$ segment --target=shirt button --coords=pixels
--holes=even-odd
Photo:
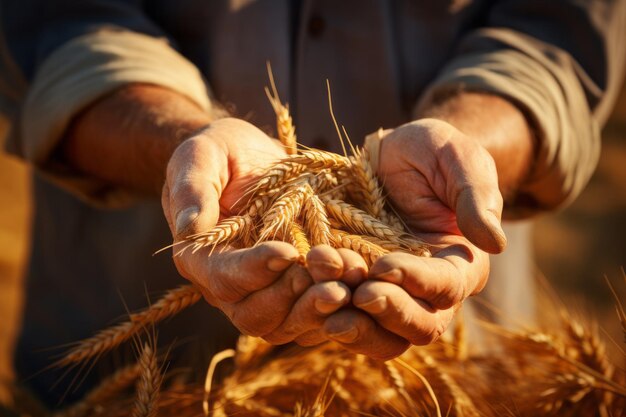
[[[325,30],[326,26],[326,22],[319,16],[315,15],[310,18],[308,25],[308,32],[311,37],[316,38],[321,36]]]

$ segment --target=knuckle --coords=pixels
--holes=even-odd
[[[173,153],[169,160],[167,167],[166,174],[169,178],[175,177],[176,173],[180,170],[181,166],[184,166],[188,158],[196,152],[198,145],[197,140],[190,138],[180,143]]]
[[[240,309],[234,308],[231,314],[231,322],[242,334],[254,337],[259,337],[263,336],[267,333],[267,329],[264,329],[265,326],[254,318],[256,315],[251,315],[244,311],[242,312]]]
[[[421,332],[411,339],[411,344],[420,346],[423,345],[428,345],[434,342],[439,339],[445,330],[445,325],[439,322],[423,332]]]
[[[263,340],[272,345],[281,345],[289,342],[292,340],[289,340],[283,336],[272,333],[273,334],[267,334],[263,336],[262,337]]]
[[[373,359],[384,361],[388,361],[393,359],[403,354],[411,345],[407,342],[401,342],[390,344],[386,350],[379,349],[379,350],[373,352],[369,356]]]
[[[465,298],[465,292],[461,285],[451,285],[442,292],[433,300],[433,304],[436,308],[441,309],[447,309],[452,307],[462,302]]]
[[[228,282],[228,280],[218,279],[214,279],[210,281],[214,283],[211,286],[211,290],[214,295],[218,299],[222,302],[227,303],[235,303],[241,300],[242,296],[239,291],[235,291],[232,285],[227,285],[224,281]]]
[[[295,339],[295,343],[302,347],[310,347],[319,345],[327,340],[322,336],[317,333],[314,335],[309,335],[305,334]]]
[[[174,180],[172,186],[170,190],[170,200],[174,202],[185,198],[191,195],[195,195],[201,193],[206,187],[206,185],[194,180],[193,176],[188,173],[177,176]]]

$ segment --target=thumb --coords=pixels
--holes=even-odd
[[[505,249],[507,241],[504,232],[501,227],[501,204],[496,203],[497,197],[493,196],[486,190],[480,186],[476,186],[471,188],[466,188],[459,193],[456,206],[457,224],[463,235],[479,248],[489,253],[495,254],[500,253]]]
[[[178,147],[169,161],[167,170],[166,187],[169,193],[168,209],[166,213],[171,230],[175,240],[180,240],[197,233],[207,231],[214,227],[219,218],[220,210],[219,200],[224,186],[228,179],[228,164],[226,155],[219,147],[202,137],[196,137],[187,140]]]
[[[498,179],[494,161],[487,151],[482,148],[475,148],[474,152],[465,153],[464,157],[458,159],[453,165],[458,168],[450,170],[452,176],[448,183],[454,184],[453,200],[456,213],[458,227],[465,237],[482,250],[494,254],[502,252],[506,246],[506,237],[501,226],[501,219],[503,204],[503,200],[498,187]]]

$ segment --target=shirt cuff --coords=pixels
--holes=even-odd
[[[534,164],[528,177],[520,187],[515,200],[505,208],[505,215],[509,218],[519,218],[566,205],[575,199],[585,186],[595,169],[600,153],[600,128],[590,111],[583,91],[576,75],[576,64],[566,53],[548,45],[543,45],[547,50],[538,49],[535,41],[508,30],[491,29],[482,31],[482,36],[497,40],[508,46],[496,50],[465,53],[453,59],[431,85],[419,104],[418,108],[436,98],[462,90],[492,93],[503,97],[516,104],[525,115],[537,139],[537,152]]]
[[[162,86],[186,96],[207,112],[211,105],[206,84],[195,66],[171,47],[166,40],[123,30],[106,30],[78,37],[62,46],[51,54],[38,70],[22,108],[18,145],[25,159],[31,162],[46,178],[76,194],[81,198],[98,205],[111,206],[125,205],[134,199],[133,193],[81,174],[62,164],[53,157],[56,149],[71,121],[80,111],[95,101],[114,90],[131,83],[148,83]]]

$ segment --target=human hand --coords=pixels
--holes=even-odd
[[[499,192],[495,164],[489,153],[477,142],[443,121],[432,119],[424,119],[400,127],[387,133],[381,145],[378,175],[385,187],[385,191],[400,215],[419,238],[432,245],[432,258],[427,258],[401,253],[392,253],[378,259],[369,270],[369,278],[355,290],[352,299],[355,308],[343,310],[329,317],[324,324],[325,334],[350,350],[380,359],[388,359],[399,355],[412,344],[420,345],[432,343],[444,332],[461,302],[485,287],[489,269],[489,259],[485,252],[498,253],[504,249],[506,240],[500,225],[502,198]]]
[[[209,247],[194,253],[187,251],[173,258],[178,271],[197,286],[210,304],[222,310],[243,334],[262,337],[274,344],[284,343],[294,340],[309,344],[320,342],[319,331],[326,316],[350,301],[350,291],[340,280],[350,281],[350,274],[354,275],[350,259],[333,259],[323,250],[312,250],[308,257],[308,270],[296,264],[299,254],[293,246],[283,242],[266,242],[249,249],[222,248],[211,253]],[[168,164],[166,180],[162,196],[163,209],[176,242],[195,233],[211,230],[219,220],[236,214],[234,206],[243,196],[251,181],[272,163],[285,155],[280,144],[249,123],[236,119],[219,119],[184,142],[175,150]],[[340,281],[314,283],[311,277],[327,276],[329,273]]]

